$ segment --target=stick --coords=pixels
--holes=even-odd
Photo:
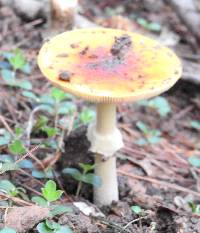
[[[14,133],[8,124],[5,119],[1,114],[0,116],[0,120],[4,126],[13,137],[15,136]]]
[[[118,170],[118,174],[119,173],[123,175],[127,176],[133,179],[143,180],[149,182],[159,185],[163,186],[183,192],[195,195],[196,196],[200,197],[200,193],[197,192],[183,187],[175,184],[169,183],[164,181],[160,181],[156,179],[148,177],[145,177],[133,174],[130,174],[121,170]]]
[[[2,192],[0,192],[0,196],[7,197],[5,198],[10,199],[15,202],[22,205],[31,206],[34,204],[29,202],[28,202],[19,198],[8,195]]]
[[[16,161],[15,160],[15,164],[17,164],[23,160],[28,156],[32,157],[31,156],[31,152],[32,153],[38,149],[39,147],[40,146],[35,146],[35,147],[26,153],[26,154]]]

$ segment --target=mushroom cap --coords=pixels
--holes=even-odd
[[[115,103],[129,101],[135,101],[152,97],[157,95],[167,90],[174,85],[176,81],[180,78],[182,71],[181,63],[177,56],[169,49],[163,46],[156,41],[138,34],[121,30],[100,28],[92,28],[90,29],[79,29],[62,33],[56,36],[44,44],[39,52],[38,61],[39,66],[43,74],[55,85],[66,91],[89,101],[105,103]]]

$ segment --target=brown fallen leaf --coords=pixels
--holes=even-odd
[[[5,222],[5,226],[10,227],[14,229],[19,233],[23,233],[28,232],[28,230],[32,229],[35,225],[49,216],[49,209],[47,208],[34,205],[34,206],[15,207],[9,210],[6,216]]]

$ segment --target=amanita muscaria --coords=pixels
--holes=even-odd
[[[138,34],[120,30],[100,28],[95,28],[91,29],[82,29],[66,32],[56,36],[44,44],[40,51],[38,58],[38,64],[43,74],[55,85],[70,93],[89,101],[96,103],[97,108],[96,121],[89,125],[87,135],[87,137],[91,144],[90,150],[95,154],[95,173],[101,177],[103,185],[99,188],[94,188],[94,202],[99,205],[106,205],[118,200],[118,191],[115,152],[123,147],[122,135],[116,125],[116,104],[124,102],[134,102],[138,100],[146,99],[158,95],[172,87],[181,76],[182,70],[180,61],[174,53],[169,49],[163,46],[156,41]]]

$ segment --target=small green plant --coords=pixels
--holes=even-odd
[[[15,127],[13,134],[4,129],[0,129],[0,146],[8,146],[10,152],[14,154],[15,155],[21,155],[25,153],[26,151],[26,149],[21,138],[23,135],[23,129],[19,127]]]
[[[42,190],[42,194],[45,199],[46,199],[48,203],[60,199],[60,198],[63,193],[63,191],[59,190],[57,190],[56,185],[56,183],[54,181],[50,180],[45,184],[44,188],[40,189]]]
[[[56,185],[56,183],[52,180],[48,180],[50,181],[47,181],[44,187],[44,188],[41,189],[42,193],[42,197],[36,196],[33,197],[32,200],[33,201],[38,204],[42,206],[50,206],[50,203],[59,199],[63,193],[63,191],[59,190],[57,190]]]
[[[19,162],[14,160],[14,157],[12,155],[8,154],[1,154],[0,159],[0,174],[2,174],[6,172],[7,171],[18,170],[19,168],[26,169],[32,169],[30,170],[34,169],[34,165],[30,159],[23,159],[23,160]]]
[[[46,116],[40,115],[36,123],[33,128],[33,131],[41,131],[47,134],[48,137],[52,137],[56,136],[56,135],[58,131],[58,129],[57,128],[48,126],[48,122],[49,122],[48,118]]]
[[[74,97],[55,87],[51,89],[50,94],[45,94],[39,97],[34,93],[30,91],[23,91],[22,94],[23,96],[28,98],[32,101],[39,103],[37,107],[41,110],[47,111],[47,112],[53,116],[54,116],[54,127],[50,127],[47,125],[48,121],[48,118],[44,116],[40,116],[40,117],[37,121],[33,129],[34,130],[41,130],[46,133],[49,137],[53,137],[58,131],[57,125],[61,123],[60,116],[64,115],[68,114],[66,115],[72,116],[77,109],[75,104],[74,104],[72,100]],[[86,124],[90,122],[94,119],[95,115],[95,112],[89,108],[84,107],[82,110],[78,115],[74,122],[73,128],[77,127],[81,124]]]
[[[112,7],[106,7],[105,10],[105,14],[108,16],[112,16],[117,15],[121,14],[120,15],[124,13],[124,7],[120,5],[114,8]]]
[[[140,215],[143,211],[143,210],[140,206],[136,205],[132,206],[131,205],[131,210],[136,214]]]
[[[157,23],[153,22],[148,22],[146,19],[142,18],[137,18],[136,21],[139,25],[150,31],[156,32],[160,32],[161,30],[161,25]]]
[[[76,105],[72,102],[73,97],[65,92],[58,88],[51,88],[50,93],[39,96],[34,93],[30,91],[23,91],[22,94],[23,96],[28,98],[30,102],[36,102],[37,105],[35,109],[33,110],[31,118],[33,121],[29,121],[35,123],[29,125],[29,138],[36,136],[35,138],[42,134],[44,139],[41,143],[43,147],[55,149],[57,151],[62,149],[62,144],[64,132],[69,127],[66,121],[70,121],[73,117],[76,110]],[[53,116],[54,120],[53,122],[49,120],[49,118],[44,115],[39,115],[39,118],[34,122],[34,116],[37,111],[42,111],[46,112],[52,116]],[[41,178],[42,173],[38,171],[33,172],[34,177],[38,176]],[[49,176],[49,172],[45,176],[44,172],[42,177],[51,178],[53,177]],[[68,119],[66,117],[67,115],[70,116]],[[30,141],[33,142],[34,140]],[[65,115],[65,117],[62,116]]]
[[[200,214],[200,205],[198,205],[193,202],[188,202],[188,204],[191,209],[192,213],[196,214]]]
[[[48,121],[48,119],[44,116],[40,117],[34,127],[35,129],[39,129],[46,133],[49,137],[54,137],[58,132],[58,126],[60,115],[66,115],[66,114],[71,116],[76,110],[76,105],[71,101],[73,97],[70,95],[64,92],[58,88],[52,88],[50,92],[50,94],[45,94],[39,97],[37,95],[30,91],[26,91],[22,92],[22,95],[28,98],[32,101],[34,101],[38,104],[37,108],[41,111],[45,111],[47,112],[54,117],[54,127],[50,127],[47,125]]]
[[[11,135],[6,129],[2,128],[0,130],[0,146],[3,146],[8,145],[11,140],[12,136]]]
[[[100,177],[90,172],[91,171],[93,170],[95,166],[94,165],[79,163],[79,165],[82,170],[82,172],[75,168],[67,168],[63,169],[62,173],[65,174],[67,174],[71,176],[76,180],[78,181],[77,191],[76,192],[76,196],[79,196],[82,186],[82,183],[85,183],[90,184],[96,187],[100,187],[102,182]]]
[[[0,229],[0,233],[17,233],[15,230],[15,229],[9,227],[5,227],[2,229]]]
[[[200,130],[200,122],[198,121],[193,120],[193,121],[190,122],[190,124],[191,128],[192,128],[198,131]]]
[[[51,92],[51,96],[55,99],[55,101],[59,103],[65,99],[66,99],[66,93],[60,89],[58,88],[54,88],[56,87],[52,88]]]
[[[43,95],[39,98],[39,102],[41,106],[42,106],[51,114],[55,116],[60,115],[67,114],[71,115],[75,110],[76,112],[76,105],[71,101],[73,97],[58,88],[52,88],[50,93],[48,96],[47,94]]]
[[[81,123],[86,124],[87,124],[93,120],[95,116],[95,112],[92,110],[88,108],[84,108],[81,113],[80,113],[78,117]]]
[[[17,155],[21,155],[25,153],[26,153],[26,149],[25,146],[24,146],[22,141],[18,139],[14,140],[9,146],[9,151],[13,154]]]
[[[38,205],[44,207],[49,207],[50,209],[50,217],[54,217],[55,216],[60,215],[67,212],[71,212],[71,208],[65,205],[55,205],[54,202],[59,200],[61,197],[63,193],[63,191],[61,190],[57,190],[56,185],[56,183],[52,180],[48,180],[45,185],[41,190],[42,191],[41,196],[34,196],[32,197],[32,201],[36,203]]]
[[[1,180],[0,183],[0,191],[5,193],[11,196],[16,197],[14,196],[19,196],[23,198],[24,200],[28,200],[28,196],[26,194],[26,190],[21,187],[16,187],[13,183],[8,180]]]
[[[43,170],[45,171],[42,171],[35,169],[32,170],[32,176],[38,179],[52,179],[53,177],[53,172],[51,168],[49,167],[50,168]]]
[[[19,49],[15,49],[14,51],[10,52],[2,52],[1,54],[5,60],[5,64],[1,71],[1,75],[3,79],[8,86],[21,88],[27,90],[31,90],[32,88],[32,84],[27,80],[21,80],[16,77],[17,76],[16,73],[18,71],[22,72],[26,74],[30,74],[30,67],[24,56],[23,52]]]
[[[27,63],[25,57],[23,53],[20,49],[16,49],[14,50],[12,55],[8,57],[7,58],[9,62],[12,66],[14,70],[18,70],[19,69],[23,71],[23,69]]]
[[[188,159],[188,161],[192,166],[196,167],[200,167],[200,158],[196,156],[190,156]]]
[[[138,102],[139,105],[149,107],[154,109],[158,112],[161,117],[165,117],[171,112],[171,108],[169,103],[166,98],[162,97],[163,96],[159,96],[152,99],[148,100],[143,100]]]
[[[31,101],[33,101],[37,103],[39,107],[50,114],[54,116],[62,115],[66,115],[67,114],[72,115],[76,109],[76,105],[71,101],[74,97],[73,98],[70,94],[66,93],[58,88],[52,88],[50,92],[50,94],[46,94],[39,96],[37,95],[33,92],[28,90],[24,90],[22,93],[23,96],[27,98]]]
[[[2,154],[0,157],[0,175],[8,171],[17,170],[19,168],[18,164],[15,163],[13,157],[10,155],[6,154]]]
[[[140,121],[139,120],[136,124],[137,128],[144,134],[145,138],[139,138],[141,139],[137,140],[137,144],[141,146],[149,144],[155,144],[161,141],[162,137],[161,139],[161,132],[158,130],[153,129],[153,130],[149,128],[146,124]]]
[[[43,221],[45,222],[40,223],[37,225],[37,229],[39,233],[73,233],[73,232],[67,225],[63,226],[62,226],[59,224],[53,221],[47,220]]]
[[[5,163],[0,162],[0,175],[8,171],[13,171],[19,169],[18,165],[14,164],[16,163],[10,162],[3,162]]]

